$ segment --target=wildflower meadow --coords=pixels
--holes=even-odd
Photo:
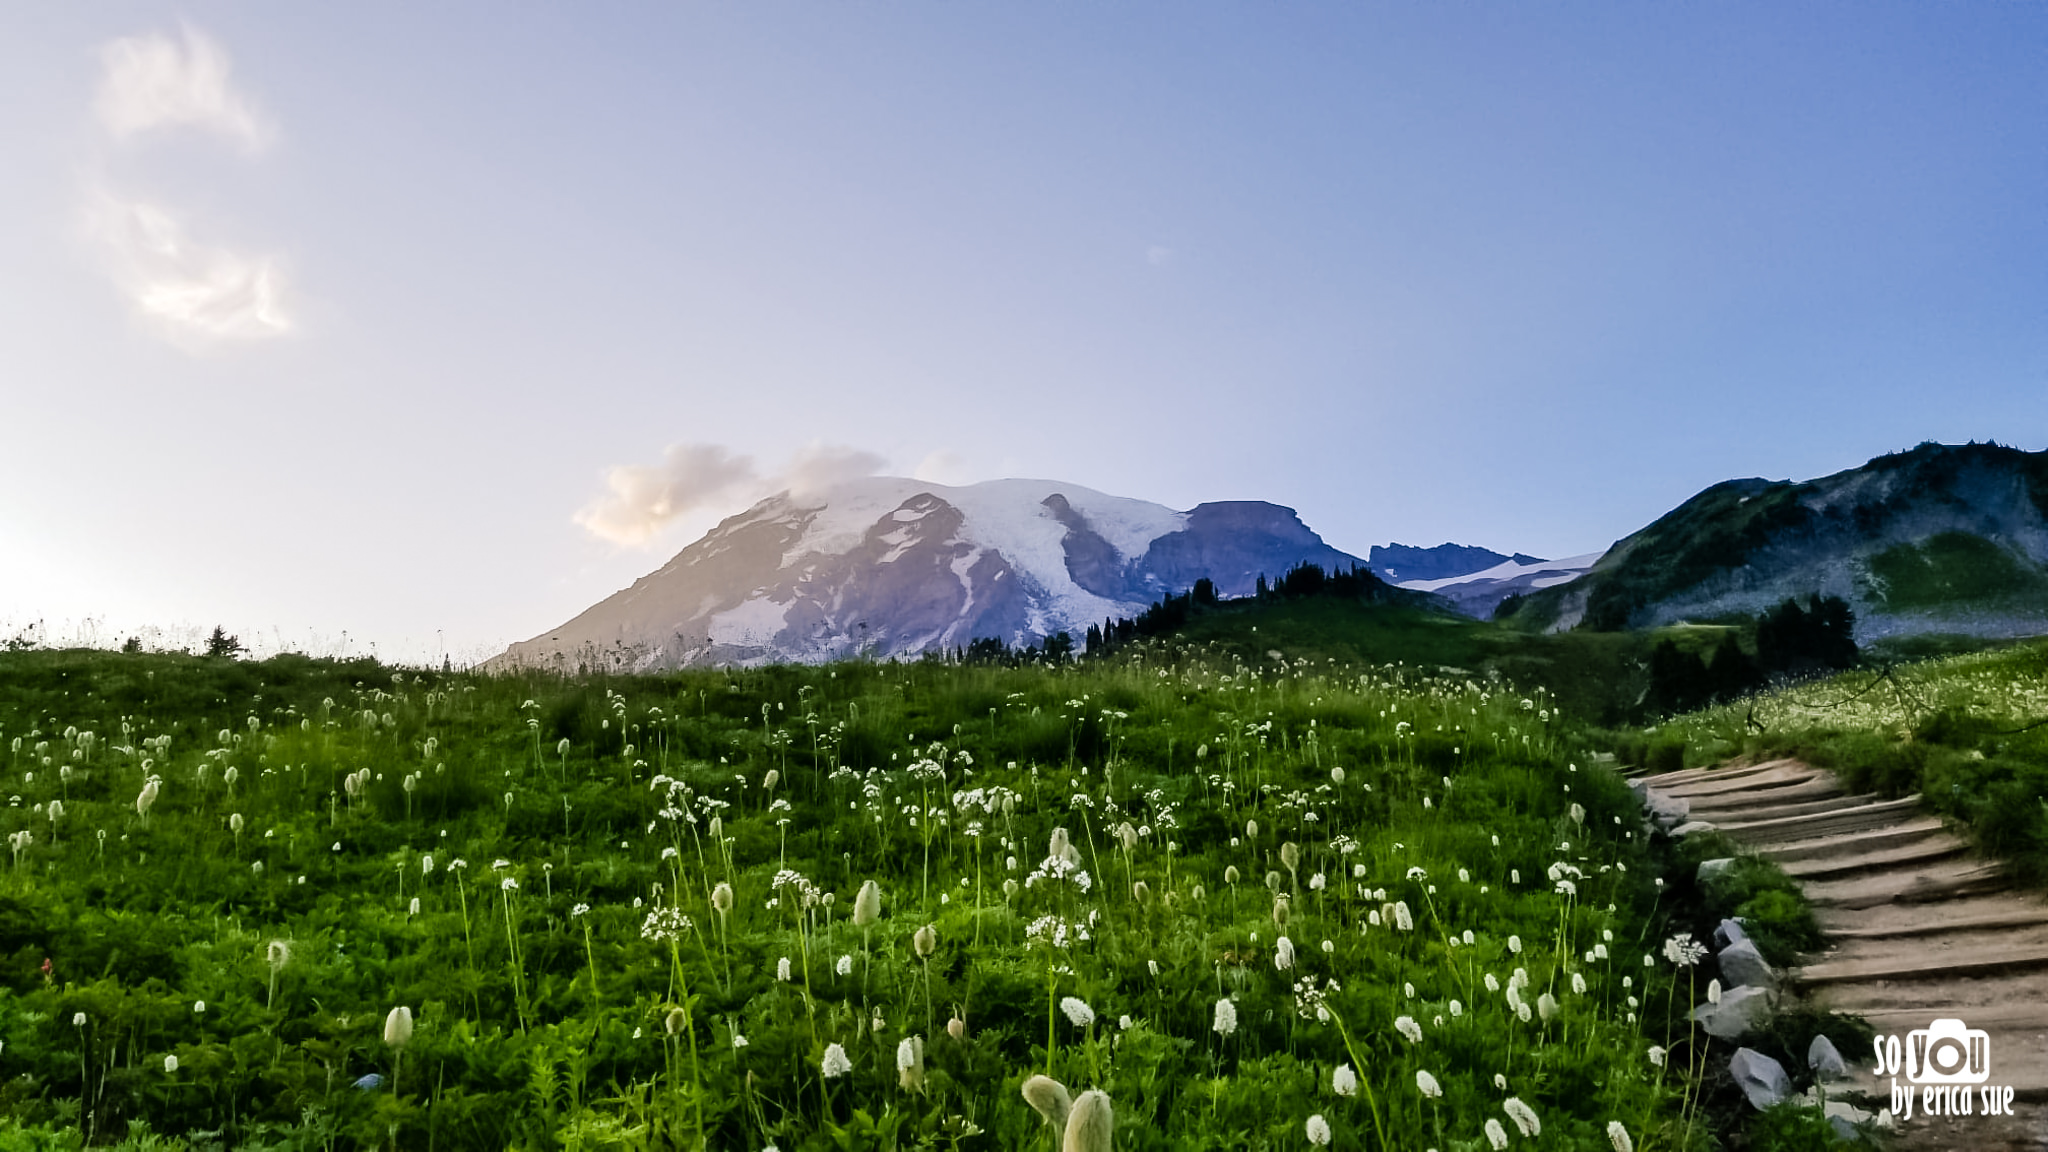
[[[8,846],[0,897],[0,1147],[529,1149],[1660,1149],[1707,1145],[1685,1041],[1698,946],[1669,932],[1639,805],[1544,695],[1487,676],[1137,648],[1109,661],[1013,668],[870,662],[632,677],[487,676],[280,657],[259,663],[169,655],[34,651],[0,654],[0,775]]]

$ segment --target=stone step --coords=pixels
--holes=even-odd
[[[1793,982],[1805,986],[1833,983],[1862,983],[1943,980],[2018,971],[2048,970],[2048,944],[2002,948],[1986,948],[1957,953],[1929,952],[1923,955],[1891,955],[1854,960],[1831,960],[1792,970],[1788,975]]]
[[[1895,800],[1811,815],[1784,817],[1720,825],[1718,830],[1754,849],[1767,845],[1880,828],[1899,823],[1918,814],[1918,794]]]
[[[1776,790],[1827,779],[1826,774],[1803,765],[1792,764],[1776,767],[1764,772],[1748,773],[1733,777],[1722,776],[1672,784],[1655,784],[1659,791],[1698,802],[1731,794]]]
[[[1897,978],[1871,981],[1839,980],[1805,986],[1807,997],[1817,1008],[1858,1015],[1873,1021],[1902,1019],[1918,1014],[1921,1022],[1913,1027],[1924,1027],[1927,1020],[1946,1017],[1971,1021],[1974,1017],[2024,1019],[2024,1014],[2048,1005],[2048,969],[2017,966],[1969,977],[1953,977],[1945,971],[1934,978]]]
[[[1681,785],[1707,778],[1730,780],[1771,772],[1799,762],[1795,760],[1782,759],[1741,767],[1727,767],[1715,766],[1639,776],[1630,781],[1631,786],[1669,787]]]
[[[2048,906],[2033,896],[2016,893],[2001,893],[1954,900],[1938,904],[1897,904],[1858,910],[1816,908],[1815,913],[1823,933],[1833,940],[1900,938],[2002,928],[2024,928],[2048,923]]]
[[[1826,951],[1805,957],[1806,967],[1872,964],[1891,966],[1925,964],[1968,965],[1981,955],[2004,955],[2034,948],[2048,953],[2048,923],[2018,926],[1957,926],[1948,931],[1909,936],[1859,937],[1839,937],[1829,940]]]
[[[1798,861],[1844,856],[1905,846],[1931,837],[1945,835],[1945,826],[1939,818],[1928,817],[1873,831],[1856,832],[1768,846],[1760,850],[1759,854],[1782,865]]]
[[[1866,806],[1880,800],[1878,796],[1867,794],[1858,796],[1839,795],[1823,799],[1783,803],[1760,807],[1746,807],[1730,809],[1709,809],[1704,816],[1689,815],[1689,819],[1698,818],[1717,823],[1753,823],[1761,821],[1840,811]],[[1688,811],[1695,813],[1700,812],[1696,808]]]
[[[1849,909],[1869,908],[1892,903],[1925,903],[1957,897],[2005,890],[2011,883],[1998,865],[1966,858],[1933,862],[1837,879],[1808,881],[1802,886],[1810,904]]]
[[[1799,879],[1831,879],[1874,870],[1890,869],[1946,859],[1967,852],[1967,845],[1951,836],[1928,839],[1908,845],[1854,855],[1787,862],[1781,865],[1788,876]]]

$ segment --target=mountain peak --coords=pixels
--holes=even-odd
[[[1210,502],[1184,512],[1063,482],[1012,478],[956,487],[899,477],[866,477],[807,494],[779,493],[728,519],[652,573],[561,626],[511,648],[491,663],[496,666],[610,667],[643,670],[695,665],[906,656],[990,637],[1021,648],[1063,631],[1078,637],[1090,624],[1139,614],[1151,603],[1208,577],[1223,596],[1248,595],[1261,575],[1273,579],[1305,561],[1333,569],[1360,562],[1326,544],[1288,508],[1259,501]]]

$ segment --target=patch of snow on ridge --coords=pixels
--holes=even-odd
[[[1156,538],[1186,529],[1187,515],[1150,502],[1108,495],[1084,487],[1049,480],[1005,479],[958,487],[898,477],[869,477],[848,481],[805,503],[816,510],[804,533],[782,556],[785,569],[812,554],[840,555],[858,547],[878,522],[922,518],[916,513],[899,513],[901,503],[925,492],[960,510],[964,519],[959,537],[983,549],[996,548],[1039,596],[1032,597],[1048,631],[1081,629],[1106,617],[1132,616],[1148,607],[1147,603],[1111,601],[1080,588],[1068,574],[1063,543],[1066,531],[1042,501],[1057,492],[1127,561],[1142,556]],[[784,496],[772,500],[793,508]],[[900,546],[893,533],[885,541]]]
[[[787,614],[794,600],[778,604],[765,597],[750,599],[726,611],[712,616],[708,624],[709,637],[714,644],[741,647],[768,647],[785,626]]]
[[[1527,576],[1535,576],[1530,582],[1531,587],[1541,588],[1569,582],[1591,568],[1606,553],[1602,551],[1558,560],[1523,565],[1510,560],[1479,572],[1448,578],[1399,582],[1398,586],[1404,589],[1428,592],[1437,592],[1449,587],[1485,581],[1504,582]]]

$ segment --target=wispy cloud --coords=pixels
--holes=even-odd
[[[167,335],[180,340],[244,339],[280,335],[292,327],[283,304],[284,278],[281,259],[274,255],[249,255],[194,241],[183,222],[168,209],[145,201],[127,200],[100,189],[93,194],[88,210],[88,225],[107,257],[109,273],[120,291],[143,317],[165,329]]]
[[[184,217],[149,197],[116,192],[104,171],[88,179],[84,215],[88,233],[100,250],[111,280],[136,311],[175,344],[192,351],[222,341],[270,338],[290,331],[284,262],[275,254],[251,254],[196,239]],[[185,128],[226,136],[254,154],[274,135],[268,119],[232,82],[230,57],[218,43],[187,25],[178,36],[155,34],[117,39],[101,49],[102,76],[95,107],[102,128],[117,146],[157,130]]]
[[[267,119],[232,83],[230,58],[217,42],[186,25],[179,40],[163,33],[118,39],[102,48],[103,75],[95,107],[102,124],[117,141],[161,127],[191,127],[226,135],[253,151],[267,143],[272,133]]]
[[[652,542],[667,525],[691,513],[743,505],[775,492],[787,491],[800,500],[810,498],[839,483],[878,472],[887,462],[877,454],[849,447],[812,443],[798,452],[781,470],[763,474],[752,458],[709,443],[671,445],[658,465],[620,465],[606,472],[606,492],[575,513],[575,522],[597,537],[622,545],[644,545]]]

